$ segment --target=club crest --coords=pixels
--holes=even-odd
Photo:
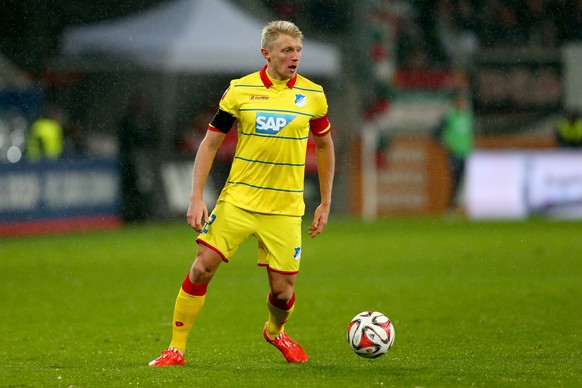
[[[294,252],[293,259],[298,260],[301,258],[301,247],[296,247],[295,249],[294,247]]]
[[[306,104],[306,96],[302,94],[295,94],[295,99],[294,103],[299,107],[304,107]]]

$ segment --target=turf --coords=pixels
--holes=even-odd
[[[582,291],[582,222],[532,220],[525,222],[474,222],[440,219],[397,219],[366,223],[351,219],[333,219],[322,236],[304,240],[302,269],[297,286],[297,309],[287,327],[290,335],[303,345],[311,357],[306,365],[288,365],[279,353],[262,339],[261,332],[266,316],[267,279],[264,270],[255,266],[256,245],[253,239],[243,245],[231,263],[221,266],[209,290],[206,306],[191,335],[186,368],[150,368],[145,365],[169,344],[174,298],[195,254],[194,233],[183,223],[148,224],[109,231],[1,239],[0,247],[0,386],[213,386],[283,387],[370,386],[578,386],[582,383],[581,299]],[[380,310],[392,319],[396,332],[395,345],[387,355],[375,360],[365,360],[352,353],[345,338],[347,324],[354,315],[367,309]]]

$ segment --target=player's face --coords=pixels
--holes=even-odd
[[[281,33],[270,49],[263,48],[261,51],[267,62],[268,67],[267,70],[270,76],[278,80],[287,80],[293,78],[296,74],[299,63],[301,59],[302,44],[301,40]]]

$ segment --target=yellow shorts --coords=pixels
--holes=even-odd
[[[203,231],[198,237],[196,241],[209,247],[221,255],[222,259],[227,263],[244,241],[252,235],[258,239],[258,266],[267,266],[269,270],[286,274],[295,274],[299,271],[301,255],[301,216],[273,215],[250,212],[226,202],[219,202],[209,217],[209,221],[204,227]]]

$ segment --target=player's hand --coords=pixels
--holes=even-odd
[[[320,204],[315,211],[315,212],[312,224],[308,227],[309,235],[313,238],[322,233],[324,228],[328,222],[329,213],[331,208],[327,205]]]
[[[209,222],[209,217],[207,208],[205,203],[201,200],[191,200],[187,213],[187,220],[188,224],[198,232],[201,233],[203,228],[204,224]]]

